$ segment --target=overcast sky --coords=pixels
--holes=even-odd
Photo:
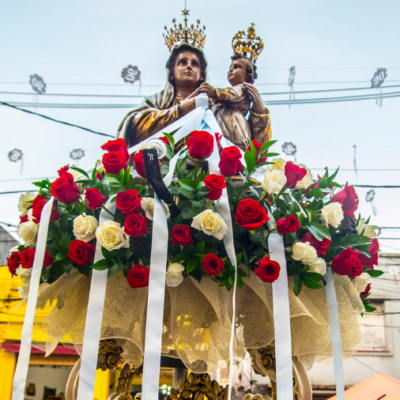
[[[227,85],[226,74],[232,53],[231,38],[239,30],[245,30],[251,22],[255,22],[257,33],[264,39],[265,49],[257,61],[259,76],[256,85],[261,93],[286,92],[290,66],[296,65],[295,91],[369,87],[371,77],[378,67],[387,68],[388,76],[384,85],[400,85],[399,25],[400,3],[394,0],[381,3],[374,1],[266,1],[208,0],[198,1],[188,0],[191,22],[198,18],[208,27],[205,50],[209,63],[209,82],[220,87]],[[0,92],[32,92],[28,77],[35,73],[43,77],[47,85],[46,93],[70,94],[111,94],[138,95],[138,85],[125,84],[120,76],[122,68],[129,64],[137,65],[142,72],[142,94],[152,94],[165,85],[165,62],[169,54],[162,35],[164,25],[171,26],[171,19],[175,17],[180,21],[184,1],[84,0],[66,2],[45,0],[37,1],[0,2]],[[383,99],[383,107],[378,107],[373,99],[366,101],[297,105],[270,106],[273,138],[279,140],[275,150],[280,151],[282,143],[290,141],[297,145],[297,161],[311,167],[315,177],[326,165],[331,169],[341,166],[339,182],[362,185],[400,185],[399,98]],[[71,161],[68,157],[73,148],[85,149],[85,156],[79,166],[88,170],[102,154],[99,146],[108,139],[0,105],[0,192],[31,189],[30,178],[54,177],[57,169]],[[105,109],[41,108],[39,103],[104,104],[136,104],[139,98],[103,98],[51,96],[41,95],[35,112],[109,134],[115,134],[119,123],[130,108]],[[375,203],[379,214],[371,220],[382,227],[400,226],[399,198],[400,189],[376,189]],[[0,221],[17,224],[18,219],[17,202],[19,195],[0,195]],[[34,95],[15,95],[0,93],[0,101],[33,103]],[[368,189],[358,188],[361,213],[366,216],[372,213],[371,204],[364,201]],[[376,93],[370,89],[360,92],[332,92],[308,95],[313,98]],[[400,252],[400,240],[380,240],[384,252]],[[23,165],[8,161],[7,152],[15,148],[23,150]],[[354,154],[353,145],[357,146],[358,179],[352,170]],[[383,230],[381,237],[399,237],[400,230]],[[287,99],[288,95],[267,95],[263,96],[266,101]],[[296,98],[306,98],[299,93]]]

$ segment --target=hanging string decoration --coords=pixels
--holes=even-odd
[[[291,142],[285,142],[282,146],[282,150],[285,154],[290,156],[294,156],[294,161],[296,161],[297,146]]]
[[[379,104],[379,107],[382,107],[382,90],[381,86],[384,82],[384,81],[387,76],[387,69],[385,68],[378,68],[376,72],[374,74],[371,80],[371,87],[373,88],[377,88],[376,104]],[[379,91],[379,95],[378,97],[378,93]]]
[[[73,160],[76,161],[77,167],[79,164],[79,160],[83,158],[85,155],[85,153],[83,149],[77,148],[79,149],[74,149],[69,153],[69,157]]]
[[[366,195],[366,201],[371,203],[372,209],[374,215],[375,217],[378,213],[378,211],[374,203],[375,195],[376,193],[374,189],[372,189],[368,191]]]
[[[353,145],[354,151],[353,166],[356,178],[358,178],[357,173],[358,172],[357,165],[357,161],[356,156],[357,146],[355,145]]]
[[[121,73],[121,77],[122,77],[125,83],[135,84],[133,83],[137,81],[139,82],[139,92],[140,94],[141,82],[141,72],[137,66],[128,65],[127,67],[122,69]]]
[[[36,74],[32,75],[30,75],[30,79],[29,82],[34,92],[35,92],[38,94],[42,94],[46,92],[46,84],[43,79],[43,78]]]
[[[396,285],[397,285],[397,275],[399,271],[399,268],[398,267],[393,265],[394,266],[390,266],[388,271],[389,271],[390,274],[393,275]]]
[[[8,158],[10,162],[15,162],[21,161],[21,165],[20,174],[22,174],[23,168],[23,154],[22,150],[16,148],[8,152]]]
[[[289,69],[290,75],[289,73],[288,84],[290,88],[289,107],[290,108],[291,108],[292,94],[293,96],[293,100],[295,100],[295,93],[293,85],[294,84],[295,76],[295,66],[293,66]]]

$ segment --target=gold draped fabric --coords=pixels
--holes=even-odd
[[[167,287],[165,299],[162,351],[163,355],[178,357],[195,373],[214,371],[219,367],[229,365],[229,343],[232,313],[232,291],[228,291],[210,278],[203,278],[200,283],[191,277],[186,277],[178,287]],[[122,273],[118,273],[108,281],[101,335],[102,339],[115,338],[124,349],[124,359],[136,366],[142,364],[146,316],[147,288],[131,289]],[[53,309],[40,327],[48,334],[47,349],[50,353],[59,341],[79,347],[83,340],[83,336],[89,291],[90,279],[73,269],[69,275],[65,274],[53,284],[41,284],[38,307],[42,307],[49,301],[53,303]],[[297,298],[291,289],[293,284],[290,279],[289,287],[293,355],[297,356],[309,368],[315,360],[329,358],[332,353],[325,288],[314,290],[304,287]],[[236,311],[235,359],[244,358],[246,349],[262,347],[274,342],[274,331],[272,285],[262,281],[251,271],[249,278],[244,278],[245,286],[237,290]],[[348,277],[335,275],[335,285],[338,301],[344,358],[351,356],[361,338],[359,326],[356,317],[364,309],[359,296]]]

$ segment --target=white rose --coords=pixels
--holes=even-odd
[[[28,296],[29,292],[30,283],[28,282],[24,283],[23,284],[23,285],[17,289],[17,290],[19,294],[22,299],[26,298]]]
[[[31,221],[27,221],[18,225],[17,230],[17,234],[24,240],[25,246],[28,246],[33,244],[36,243],[38,230],[38,225]]]
[[[22,286],[18,288],[18,292],[22,298],[26,297],[29,293],[30,280],[32,271],[32,268],[24,268],[20,265],[16,270],[15,272],[17,276],[19,276],[22,282]]]
[[[77,240],[81,240],[85,242],[89,242],[95,238],[95,233],[98,226],[98,222],[96,218],[92,216],[87,216],[86,214],[82,214],[75,218],[73,222],[73,233]]]
[[[227,226],[224,221],[219,214],[208,209],[194,217],[191,226],[196,229],[201,230],[206,234],[210,236],[214,236],[216,239],[221,240],[227,231],[228,230]]]
[[[184,280],[182,272],[183,272],[185,268],[181,264],[177,263],[173,263],[168,266],[166,276],[166,282],[167,286],[172,287],[176,287]]]
[[[26,214],[28,218],[29,221],[34,222],[33,219],[33,214],[32,216],[33,212],[33,210],[31,207],[31,210],[30,208]]]
[[[27,212],[28,208],[32,206],[32,202],[33,200],[36,196],[36,194],[31,192],[26,192],[25,194],[21,194],[20,198],[19,199],[18,210],[23,213]]]
[[[361,220],[358,227],[356,229],[358,234],[361,235],[371,238],[376,236],[376,230],[375,232],[376,226],[374,225],[369,225],[364,223],[365,219],[361,219]]]
[[[310,268],[309,272],[315,272],[325,276],[326,273],[326,263],[324,259],[319,257],[311,264],[309,264]]]
[[[143,197],[141,201],[141,206],[145,213],[146,218],[150,219],[148,220],[153,220],[155,199],[153,198],[149,198]],[[169,208],[165,203],[163,200],[161,200],[165,208],[167,216],[167,220],[170,217],[170,213]]]
[[[333,202],[322,208],[321,213],[321,218],[326,227],[329,228],[329,225],[333,226],[333,227],[337,229],[344,217],[341,204],[337,202]]]
[[[316,249],[312,246],[311,247],[310,242],[296,242],[292,249],[292,258],[297,261],[301,261],[306,264],[310,265],[310,266],[316,261],[317,257]]]
[[[370,275],[367,273],[362,273],[362,274],[358,276],[354,279],[352,281],[358,293],[361,293],[366,287],[370,279]]]
[[[262,185],[261,185],[264,190],[270,194],[279,192],[285,185],[287,181],[287,179],[283,171],[282,171],[278,169],[274,169],[272,170],[268,170],[264,176],[264,179]]]
[[[311,171],[303,164],[297,164],[299,167],[304,168],[307,170],[307,173],[302,180],[298,181],[295,187],[295,189],[306,189],[311,185],[313,184],[313,177]]]
[[[124,232],[119,223],[112,221],[107,221],[100,224],[96,231],[96,239],[98,240],[102,247],[106,248],[109,251],[122,248],[129,248],[129,241],[130,237]]]
[[[286,162],[284,159],[280,158],[275,158],[271,161],[275,164],[272,164],[268,165],[268,169],[272,171],[273,170],[277,170],[284,171]]]

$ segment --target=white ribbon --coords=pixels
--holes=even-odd
[[[77,400],[84,400],[93,399],[94,393],[95,378],[97,366],[98,352],[100,339],[106,289],[107,284],[108,270],[93,270],[92,275],[84,334],[82,350],[81,365],[78,390],[77,396]],[[96,250],[94,260],[95,263],[104,258],[101,249],[101,244],[97,241],[96,246]],[[99,224],[113,219],[111,215],[104,210],[100,212]],[[116,211],[116,203],[111,202],[113,195],[107,202],[105,206],[113,213]]]
[[[270,233],[268,240],[270,255],[270,259],[279,263],[281,269],[278,279],[272,283],[273,291],[274,327],[275,337],[276,374],[277,393],[277,400],[288,400],[293,398],[293,384],[292,361],[291,331],[290,324],[290,312],[288,288],[288,281],[286,261],[283,238],[275,231]]]
[[[325,276],[326,284],[325,288],[328,306],[330,332],[332,344],[334,368],[334,373],[336,385],[337,400],[345,400],[345,385],[342,354],[342,348],[340,324],[337,299],[335,290],[333,274],[331,268],[328,267]]]
[[[52,196],[42,209],[38,233],[35,255],[33,264],[26,310],[22,331],[20,347],[17,366],[15,372],[13,384],[13,393],[12,400],[24,400],[25,396],[25,389],[31,350],[33,326],[37,302],[41,272],[45,254],[47,239],[47,235],[54,198]]]
[[[165,290],[166,270],[168,251],[168,240],[169,234],[167,220],[164,207],[155,193],[155,201],[152,234],[152,240],[148,294],[145,336],[145,345],[143,365],[142,392],[142,398],[148,400],[157,400],[159,396],[159,374],[161,359],[162,335]],[[204,114],[205,108],[208,104],[208,100],[206,96],[207,103],[204,102],[204,97],[196,100],[197,109],[188,114],[191,118],[186,118],[183,123],[182,119],[152,136],[157,137],[162,136],[164,132],[172,132],[181,126],[179,130],[173,135],[176,142],[186,137],[192,131],[199,127]],[[170,185],[178,158],[178,154],[173,157],[170,163],[170,168],[168,173],[163,180],[166,186]]]

